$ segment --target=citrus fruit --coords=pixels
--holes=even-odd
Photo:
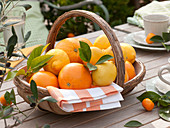
[[[107,61],[101,64],[97,64],[96,67],[97,65],[97,70],[92,71],[92,73],[93,85],[104,86],[110,85],[115,79],[117,75],[117,69],[115,65],[112,61]]]
[[[58,77],[59,83],[59,87],[62,89],[83,89],[90,88],[91,84],[92,84],[92,80],[91,75],[88,69],[83,66],[85,65],[78,63],[70,63],[66,65],[65,65],[60,72]]]
[[[0,101],[3,106],[7,106],[12,104],[12,101],[10,104],[6,102],[4,95],[6,94],[4,94],[0,97]]]
[[[68,38],[73,37],[74,37],[76,36],[72,33],[68,33],[67,36]]]
[[[52,73],[47,71],[41,71],[34,73],[30,79],[29,82],[30,84],[32,79],[33,80],[34,80],[37,86],[43,87],[46,88],[47,86],[51,86],[58,87],[58,80],[56,76]]]
[[[126,61],[125,64],[125,70],[126,70],[129,77],[129,81],[130,80],[136,76],[135,69],[133,65],[128,61]]]
[[[154,36],[156,35],[153,33],[149,33],[146,38],[146,42],[149,44],[155,43],[154,42],[154,41],[149,40]]]
[[[55,49],[61,49],[65,51],[69,57],[71,63],[74,62],[82,63],[82,61],[79,55],[79,51],[80,45],[78,40],[74,38],[68,38],[61,40],[58,44],[57,42]]]
[[[56,75],[58,75],[59,72],[63,67],[64,66],[69,63],[70,63],[69,57],[68,56],[66,52],[61,49],[52,49],[45,54],[47,55],[55,55],[48,61],[46,66],[44,66],[44,70],[47,71],[48,71]]]
[[[90,40],[89,40],[86,38],[81,37],[79,38],[75,38],[78,39],[80,41],[87,43],[90,47],[93,46],[93,45]]]
[[[126,83],[129,79],[129,77],[127,71],[125,69],[125,76],[124,83]]]
[[[90,63],[94,65],[96,64],[96,63],[102,56],[103,55],[102,50],[97,47],[90,47],[91,51],[91,56]],[[86,62],[83,63],[86,64]]]
[[[105,49],[109,47],[110,45],[110,43],[106,35],[101,35],[97,37],[93,45],[93,46],[97,47],[101,49]]]
[[[154,109],[154,105],[153,101],[148,98],[145,98],[142,102],[142,106],[148,111],[152,111],[153,107]]]
[[[129,62],[134,63],[136,58],[136,52],[134,48],[129,44],[125,43],[120,43],[124,58],[124,61],[128,60]]]
[[[112,47],[110,46],[106,49],[102,49],[103,55],[111,55],[113,58],[109,60],[115,62],[114,55],[112,49]]]

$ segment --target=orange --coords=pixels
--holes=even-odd
[[[111,55],[113,58],[109,60],[115,62],[114,53],[113,55],[112,47],[110,46],[106,49],[102,49],[103,55]]]
[[[110,45],[110,43],[106,35],[101,35],[97,37],[93,45],[93,46],[97,47],[101,49],[105,49],[109,47]]]
[[[96,63],[102,56],[103,55],[102,50],[96,47],[90,47],[91,51],[91,56],[90,63],[94,65],[96,64]],[[86,65],[86,62],[82,62],[85,63]]]
[[[154,42],[150,40],[154,35],[155,37],[155,34],[153,33],[149,33],[146,38],[146,42],[149,44],[155,43]]]
[[[124,83],[126,83],[129,79],[129,77],[127,71],[125,69],[125,78]]]
[[[86,38],[81,37],[79,38],[75,38],[78,39],[80,41],[87,43],[90,47],[93,46],[93,45],[90,40],[89,40]]]
[[[30,79],[29,82],[30,84],[31,80],[34,80],[37,86],[43,87],[46,88],[47,86],[51,86],[58,87],[58,80],[56,76],[50,72],[46,71],[41,71],[34,73]]]
[[[78,40],[74,38],[67,38],[63,40],[62,40],[56,45],[55,49],[61,49],[65,51],[69,57],[71,63],[75,62],[82,63],[82,61],[79,55],[79,51],[80,45]]]
[[[153,107],[154,109],[154,105],[153,101],[148,98],[145,98],[142,102],[142,106],[148,111],[152,111]]]
[[[6,94],[4,94],[0,97],[0,101],[3,106],[7,106],[12,104],[12,101],[10,104],[6,102],[4,95]]]
[[[136,58],[136,52],[134,48],[129,44],[125,43],[120,43],[124,58],[124,61],[128,60],[129,62],[134,63]]]
[[[126,61],[125,64],[125,70],[126,70],[129,77],[129,81],[130,80],[136,76],[135,69],[133,65],[128,61]]]
[[[59,87],[62,89],[83,89],[90,88],[92,83],[92,79],[90,73],[88,69],[83,66],[85,65],[78,63],[70,63],[63,67],[59,74],[58,78],[59,82]]]
[[[68,38],[76,36],[72,33],[68,33],[67,36]]]
[[[70,60],[67,54],[64,50],[60,49],[52,49],[45,54],[47,55],[55,55],[48,61],[46,66],[44,66],[44,70],[47,71],[48,71],[56,75],[58,75],[59,71],[67,64],[70,63]]]

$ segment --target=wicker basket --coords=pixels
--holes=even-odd
[[[122,93],[124,95],[133,90],[134,87],[143,80],[143,78],[146,72],[144,65],[139,61],[137,59],[134,63],[135,71],[136,71],[136,75],[135,77],[124,84],[124,81],[125,69],[123,56],[119,42],[111,27],[108,24],[108,23],[99,16],[94,13],[88,11],[80,10],[74,10],[65,13],[58,18],[53,25],[50,31],[48,36],[47,43],[51,43],[50,44],[47,49],[46,52],[54,48],[54,46],[56,39],[58,33],[61,27],[67,19],[69,19],[73,17],[77,17],[82,16],[91,20],[99,25],[100,27],[104,32],[108,38],[112,47],[112,50],[115,56],[115,61],[117,68],[117,76],[116,83],[125,89],[124,90]],[[19,77],[15,77],[14,79],[14,83],[17,87],[18,94],[27,102],[29,103],[29,102],[26,96],[28,95],[32,95],[29,83],[27,83],[21,76]],[[45,101],[46,102],[42,102],[39,106],[41,109],[50,111],[51,112],[58,114],[70,114],[67,112],[65,112],[58,107],[56,103],[53,103]],[[39,87],[38,86],[39,99],[44,98],[42,97],[48,96],[50,95],[47,90],[47,89]]]

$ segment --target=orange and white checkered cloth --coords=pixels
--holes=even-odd
[[[59,107],[63,110],[67,112],[74,112],[87,111],[102,110],[114,108],[121,107],[120,101],[124,100],[120,92],[124,91],[122,90],[124,89],[114,83],[111,84],[111,85],[103,87],[99,87],[86,89],[77,90],[65,89],[61,89],[50,86],[47,87],[48,91],[49,91],[50,95],[58,101],[57,103]]]

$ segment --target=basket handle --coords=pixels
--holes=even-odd
[[[47,49],[46,52],[50,50],[51,49],[53,49],[56,41],[57,35],[62,25],[69,19],[73,17],[78,17],[82,16],[89,19],[99,25],[102,30],[103,30],[109,41],[112,47],[112,50],[114,54],[116,67],[117,67],[117,76],[116,83],[121,86],[123,87],[124,83],[125,68],[123,55],[121,49],[119,42],[117,38],[112,29],[106,21],[96,14],[89,11],[81,10],[74,10],[67,12],[62,15],[61,16],[57,18],[52,27],[49,33],[47,40],[47,44],[50,43],[50,44]]]

